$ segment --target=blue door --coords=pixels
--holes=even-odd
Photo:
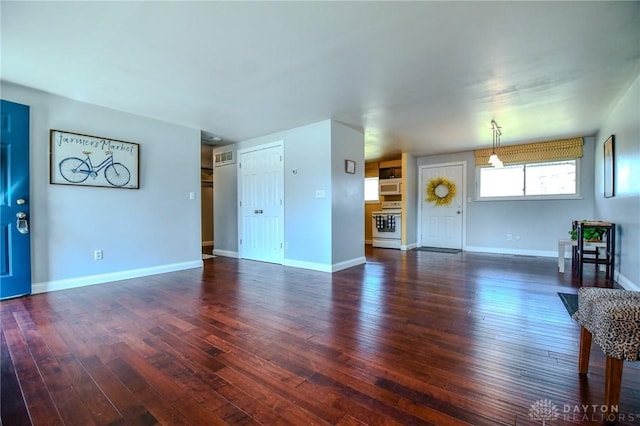
[[[0,212],[1,216],[0,231],[0,299],[15,297],[31,293],[31,275],[29,213],[29,107],[19,104],[2,100],[0,105],[1,125],[0,152]]]

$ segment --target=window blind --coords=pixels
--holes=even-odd
[[[504,164],[515,163],[525,163],[567,160],[583,157],[583,138],[572,138],[568,139],[517,145],[501,146],[496,154]],[[475,151],[476,166],[481,166],[491,167],[488,163],[489,158],[493,151],[492,147]]]

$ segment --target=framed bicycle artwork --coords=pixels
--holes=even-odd
[[[50,129],[50,184],[105,187],[134,189],[139,189],[139,144],[95,136],[67,132],[59,130]]]

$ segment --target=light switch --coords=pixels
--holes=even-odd
[[[189,191],[189,200],[195,200],[195,192],[191,191],[190,193]]]

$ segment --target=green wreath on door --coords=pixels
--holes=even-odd
[[[455,197],[456,193],[456,186],[454,182],[442,177],[439,177],[430,179],[428,185],[427,183],[426,192],[427,196],[426,201],[430,202],[434,202],[436,206],[443,206],[450,205]]]

